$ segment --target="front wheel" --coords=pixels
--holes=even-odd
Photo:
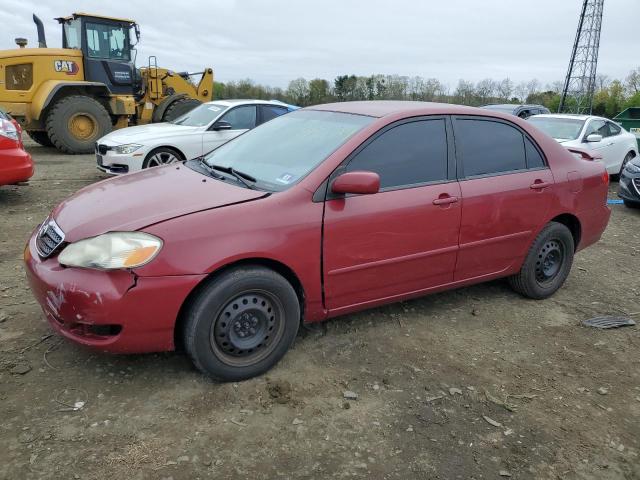
[[[236,268],[226,272],[201,289],[187,309],[184,327],[184,346],[195,367],[214,379],[222,381],[239,381],[262,374],[274,366],[284,355],[294,342],[300,322],[300,304],[295,291],[289,282],[275,271],[258,266]]]
[[[174,150],[170,148],[165,147],[161,147],[154,150],[149,153],[144,160],[142,168],[144,169],[154,167],[171,164],[181,161],[182,159],[179,153]]]
[[[575,248],[573,236],[570,231],[565,225],[555,222],[549,222],[535,239],[519,272],[509,278],[509,283],[514,290],[526,297],[534,299],[543,299],[552,295],[563,285],[571,270]]]

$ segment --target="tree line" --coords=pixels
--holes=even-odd
[[[330,81],[318,78],[310,80],[299,78],[290,81],[286,89],[261,85],[249,79],[215,84],[214,98],[221,99],[239,98],[274,99],[301,106],[333,102],[363,100],[411,100],[450,103],[477,106],[493,103],[525,103],[542,104],[555,113],[558,109],[564,82],[559,81],[544,85],[537,80],[516,83],[508,78],[497,80],[487,78],[476,83],[461,79],[453,89],[435,78],[412,77],[396,75],[373,75],[369,76],[341,75]],[[625,79],[612,79],[604,74],[597,77],[593,106],[593,114],[612,118],[625,108],[633,106],[640,107],[640,66],[629,73]]]

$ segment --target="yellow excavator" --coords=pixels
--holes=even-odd
[[[198,73],[177,72],[164,68],[158,68],[156,57],[149,57],[147,67],[135,68],[135,47],[141,38],[138,24],[133,20],[81,13],[75,13],[70,16],[56,19],[62,27],[62,48],[47,48],[43,24],[37,16],[32,16],[38,31],[38,48],[26,48],[27,40],[23,38],[14,39],[19,48],[0,51],[0,107],[18,120],[33,140],[42,145],[55,147],[62,152],[73,154],[93,152],[96,141],[114,129],[140,124],[173,120],[200,104],[213,99],[213,71],[209,67]]]

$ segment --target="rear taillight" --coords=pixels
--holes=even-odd
[[[608,184],[609,184],[609,175],[607,171],[608,170],[604,170],[602,177],[603,183]]]
[[[10,120],[0,119],[0,136],[8,138],[15,141],[20,141],[20,133],[16,127]]]

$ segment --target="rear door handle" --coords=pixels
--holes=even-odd
[[[436,205],[446,205],[458,202],[458,197],[452,196],[447,196],[449,195],[445,196],[441,196],[438,198],[433,200],[433,204]]]
[[[530,188],[536,190],[540,190],[548,187],[552,185],[551,183],[547,182],[539,181],[537,181],[530,185]]]

